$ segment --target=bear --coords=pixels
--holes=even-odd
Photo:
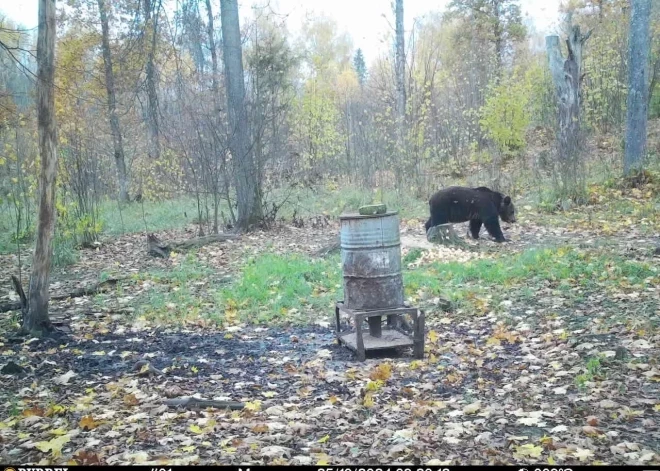
[[[427,232],[433,226],[449,223],[457,223],[469,221],[469,229],[473,239],[478,239],[482,223],[496,242],[506,242],[505,238],[500,227],[498,217],[508,223],[516,223],[515,208],[510,197],[485,187],[470,188],[454,186],[440,190],[431,197],[429,201],[430,217],[425,226]]]

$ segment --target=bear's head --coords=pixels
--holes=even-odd
[[[515,211],[515,207],[511,200],[510,196],[505,196],[501,201],[499,209],[499,215],[502,221],[509,223],[516,223]]]

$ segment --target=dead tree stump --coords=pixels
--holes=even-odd
[[[161,241],[153,234],[147,234],[148,253],[156,257],[169,258],[171,250],[169,246]]]
[[[456,233],[451,224],[444,224],[430,227],[427,234],[427,240],[431,243],[448,246],[452,246],[467,247],[466,242]]]

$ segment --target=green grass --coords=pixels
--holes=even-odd
[[[224,307],[225,313],[236,310],[247,320],[258,323],[269,322],[279,319],[287,321],[299,314],[314,312],[318,314],[324,311],[331,312],[332,303],[341,297],[341,274],[337,256],[326,259],[310,259],[300,255],[285,255],[265,254],[250,260],[243,268],[237,281],[221,291],[217,297],[218,304]]]
[[[192,198],[179,198],[174,200],[154,201],[146,201],[142,203],[131,203],[120,208],[116,201],[106,200],[100,204],[100,217],[103,222],[104,232],[109,235],[120,235],[124,233],[142,232],[146,229],[150,232],[180,228],[191,222],[197,216],[196,201]]]
[[[143,282],[147,280],[155,285],[138,298],[138,313],[149,319],[186,320],[205,318],[219,324],[245,322],[257,324],[282,322],[305,323],[318,316],[331,313],[333,301],[342,298],[341,275],[338,255],[325,259],[313,259],[300,255],[284,255],[268,253],[249,259],[228,286],[213,280],[213,271],[199,263],[194,254],[188,254],[172,271],[148,273],[135,278]],[[516,254],[505,254],[495,259],[482,259],[464,263],[434,263],[411,269],[403,269],[406,296],[414,296],[420,291],[426,291],[430,296],[445,296],[470,312],[481,312],[484,298],[489,298],[491,305],[505,298],[532,299],[537,293],[534,287],[549,287],[562,291],[579,302],[585,293],[612,288],[643,289],[659,281],[659,270],[651,264],[621,259],[605,253],[580,252],[568,246],[551,249],[532,249]],[[415,259],[421,254],[411,251],[407,257]]]
[[[195,254],[189,252],[171,271],[155,271],[134,276],[133,282],[139,285],[148,282],[150,287],[134,299],[131,305],[135,307],[135,314],[148,320],[178,324],[203,319],[218,325],[246,322],[254,324],[274,323],[307,323],[320,315],[333,313],[332,303],[341,297],[341,275],[338,256],[325,260],[310,259],[297,255],[263,254],[247,261],[235,278],[228,284],[226,279],[217,279],[213,270],[200,263]],[[103,304],[109,300],[108,296],[117,298],[122,293],[97,296],[96,303]]]
[[[443,296],[458,303],[474,297],[487,294],[496,298],[509,294],[510,289],[520,290],[521,297],[530,297],[535,294],[529,287],[548,284],[552,287],[567,292],[573,288],[578,287],[588,290],[597,290],[609,287],[631,286],[640,289],[647,288],[653,280],[657,281],[660,274],[658,268],[648,263],[626,260],[606,253],[590,252],[580,252],[570,247],[544,249],[531,249],[515,254],[507,253],[495,259],[480,259],[464,263],[435,263],[412,270],[404,271],[404,282],[407,295],[414,296],[420,289],[433,296]]]

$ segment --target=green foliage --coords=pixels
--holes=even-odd
[[[480,124],[487,135],[493,140],[504,155],[509,155],[525,146],[525,133],[530,122],[530,115],[528,107],[531,91],[529,82],[526,77],[521,77],[519,73],[515,73],[510,76],[501,80],[499,84],[494,84],[489,87],[485,103],[481,110],[481,117]]]
[[[413,248],[403,257],[402,262],[403,260],[403,265],[406,266],[409,264],[413,263],[419,259],[423,255],[424,251],[423,249],[417,248]]]
[[[627,44],[629,21],[629,17],[627,4],[616,0],[613,4],[609,13],[611,21],[599,22],[597,27],[593,29],[594,33],[590,39],[584,58],[583,70],[587,78],[583,82],[582,92],[583,120],[587,128],[603,132],[616,131],[625,119],[628,74],[627,61]],[[620,4],[618,9],[614,3]]]
[[[548,127],[555,127],[557,118],[556,113],[556,101],[554,87],[550,73],[548,69],[546,57],[542,57],[532,63],[525,73],[525,79],[529,86],[529,101],[528,105],[531,122],[537,125]]]
[[[590,357],[587,361],[585,367],[586,371],[576,377],[575,381],[576,385],[580,391],[584,392],[587,388],[587,383],[591,382],[598,378],[602,374],[602,370],[601,359],[598,357]]]
[[[334,104],[331,90],[315,79],[311,79],[305,86],[304,94],[296,102],[296,119],[295,128],[297,135],[297,139],[301,147],[302,168],[309,169],[335,157],[341,150],[342,139],[338,131],[339,115],[337,108]]]

